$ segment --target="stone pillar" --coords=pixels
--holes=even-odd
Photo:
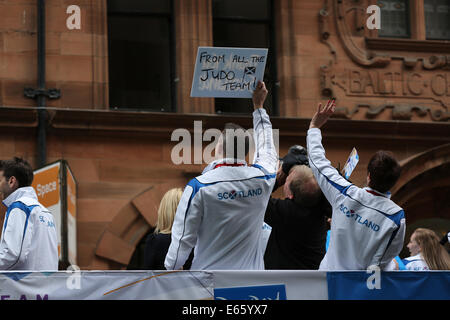
[[[214,113],[214,98],[191,98],[190,94],[198,46],[213,46],[212,25],[212,4],[210,0],[175,0],[175,6],[174,10],[176,29],[176,57],[177,65],[176,69],[177,87],[177,112],[182,113]]]
[[[278,51],[277,55],[278,77],[280,84],[279,95],[280,117],[294,117],[298,116],[298,112],[300,101],[299,97],[300,95],[297,89],[297,79],[296,74],[298,74],[297,53],[297,46],[295,34],[296,29],[294,4],[295,0],[280,0],[275,2],[275,26],[277,34],[276,45]]]

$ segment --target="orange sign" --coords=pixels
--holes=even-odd
[[[65,164],[66,176],[66,188],[67,218],[67,237],[68,259],[69,263],[76,266],[77,256],[77,232],[76,223],[77,225],[76,216],[77,212],[76,201],[76,184],[75,180],[67,163]]]
[[[76,217],[76,185],[73,177],[69,169],[66,166],[67,186],[67,206],[69,214],[71,214],[75,219]]]
[[[32,185],[36,192],[38,197],[39,202],[46,207],[50,207],[59,203],[60,199],[60,188],[59,177],[60,163],[56,163],[55,165],[39,170],[34,173],[34,177]]]

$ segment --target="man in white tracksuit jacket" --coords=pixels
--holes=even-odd
[[[0,242],[0,270],[58,271],[58,254],[56,229],[52,214],[38,202],[36,192],[31,185],[33,177],[32,167],[24,160],[16,158],[12,160],[0,161],[0,192],[3,199],[3,203],[7,208],[4,220]]]
[[[226,158],[214,161],[205,168],[202,175],[193,179],[187,184],[177,209],[172,229],[172,240],[165,261],[165,266],[168,270],[179,269],[183,266],[191,251],[195,247],[191,270],[215,270],[226,269],[259,270],[264,269],[262,242],[262,229],[266,207],[275,182],[277,161],[277,154],[273,142],[271,121],[262,106],[267,94],[264,83],[259,82],[253,94],[254,111],[253,115],[254,137],[256,146],[254,164],[249,167],[244,160],[233,158]],[[220,153],[221,147],[220,141],[215,151]]]
[[[334,101],[330,102],[322,110],[320,105],[311,122],[307,137],[307,149],[311,168],[323,192],[333,208],[329,248],[320,265],[319,270],[365,270],[370,266],[378,266],[383,270],[402,249],[405,233],[405,221],[403,209],[390,200],[390,195],[388,191],[396,182],[400,174],[400,167],[390,153],[380,151],[376,153],[369,163],[368,170],[368,188],[359,188],[343,178],[325,157],[325,151],[321,142],[322,138],[320,128],[334,111]]]

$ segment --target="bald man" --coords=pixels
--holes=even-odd
[[[265,213],[265,222],[273,228],[267,245],[264,258],[266,269],[292,269],[317,270],[325,253],[327,225],[326,221],[332,209],[324,197],[310,168],[304,165],[296,165],[291,168],[283,185],[282,173],[277,175],[277,186],[283,186],[284,199],[271,198]]]

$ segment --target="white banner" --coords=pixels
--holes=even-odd
[[[0,273],[0,300],[148,300],[199,300],[214,299],[213,274],[209,272],[197,271],[70,271],[50,272],[4,272]]]
[[[227,271],[214,271],[214,277],[215,289],[234,288],[238,288],[244,293],[247,288],[251,294],[248,294],[246,299],[253,300],[262,300],[277,299],[277,295],[274,297],[258,296],[255,292],[255,286],[283,285],[285,291],[287,300],[328,300],[327,276],[327,272],[323,271],[299,270],[275,270],[253,271],[243,271],[235,270]]]

